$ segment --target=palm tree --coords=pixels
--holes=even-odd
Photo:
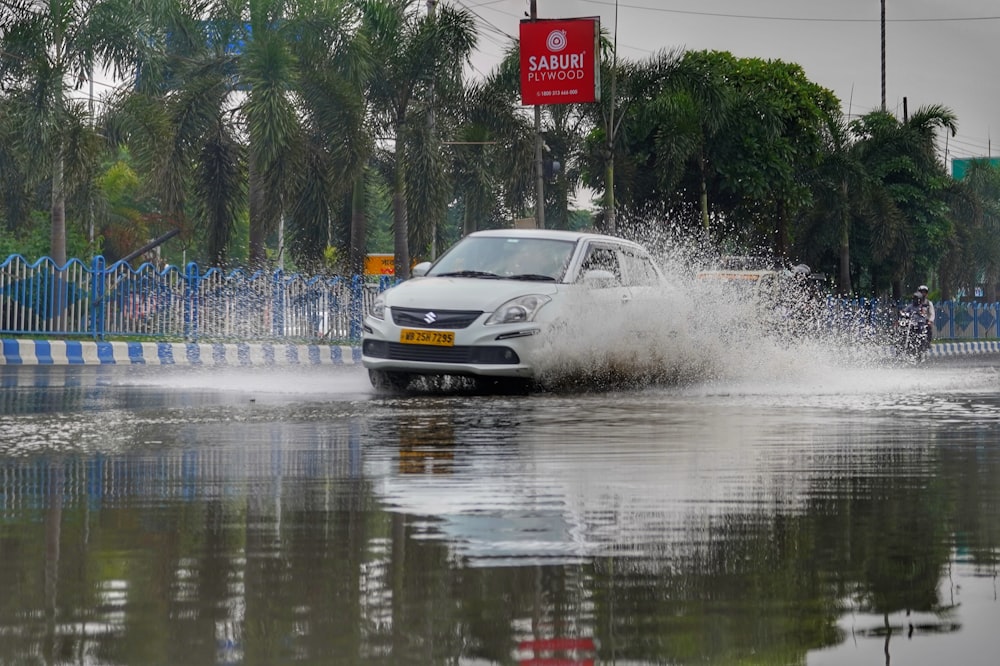
[[[422,3],[411,0],[359,0],[366,34],[375,56],[376,66],[368,82],[367,94],[376,122],[376,128],[387,133],[393,142],[391,173],[396,277],[407,278],[410,270],[410,231],[408,223],[411,214],[419,223],[414,236],[422,244],[428,243],[438,220],[443,219],[449,194],[439,139],[431,121],[432,113],[442,112],[449,94],[460,89],[460,72],[475,43],[476,34],[471,14],[445,6],[430,14],[422,14],[418,9]]]
[[[93,152],[78,149],[97,143],[85,136],[91,123],[87,106],[78,93],[98,69],[106,69],[118,80],[134,78],[134,66],[147,50],[150,11],[147,3],[130,0],[96,0],[92,2],[73,1],[23,2],[5,3],[0,16],[0,79],[9,93],[8,111],[23,128],[18,141],[18,152],[44,171],[51,183],[51,216],[50,256],[58,266],[66,263],[66,217],[67,175],[84,172],[79,158],[93,159]]]
[[[534,164],[534,130],[525,115],[517,113],[517,106],[503,91],[509,90],[494,73],[483,82],[473,83],[468,86],[463,104],[456,107],[459,113],[452,131],[455,142],[449,148],[450,163],[449,170],[454,187],[454,196],[461,213],[461,234],[465,235],[481,228],[499,227],[526,209],[528,191],[534,185],[531,178],[518,178],[518,175],[530,174]],[[525,197],[512,206],[510,192],[518,190],[520,184]],[[521,166],[512,166],[518,155],[522,160]]]
[[[140,65],[135,87],[121,87],[108,106],[104,131],[112,142],[127,146],[169,226],[186,227],[190,217],[204,236],[206,247],[203,259],[214,265],[223,264],[241,212],[246,210],[246,153],[240,129],[234,120],[237,54],[233,46],[238,43],[242,23],[204,15],[205,8],[176,0],[166,0],[155,8],[154,21],[157,28],[147,33],[153,51]]]
[[[699,190],[698,195],[701,225],[707,231],[710,225],[708,182],[715,174],[716,167],[711,148],[727,135],[728,129],[734,124],[738,100],[734,95],[735,91],[711,63],[717,56],[704,52],[685,54],[669,78],[667,87],[651,105],[659,119],[655,136],[657,151],[657,166],[661,179],[668,190],[679,184],[686,165],[693,165]]]
[[[955,233],[941,262],[938,275],[940,292],[945,299],[952,295],[954,286],[963,288],[971,294],[979,283],[984,284],[984,296],[987,302],[996,302],[1000,276],[1000,212],[1000,170],[990,164],[987,159],[972,161],[963,179],[953,181],[947,192],[950,216],[955,221]]]
[[[358,16],[349,2],[250,0],[246,3],[211,5],[214,13],[206,15],[201,8],[178,3],[160,17],[163,26],[155,35],[166,58],[144,68],[137,94],[124,94],[119,107],[124,138],[136,146],[136,153],[145,163],[167,214],[180,220],[192,212],[208,239],[208,260],[222,264],[237,225],[249,205],[250,240],[249,261],[255,267],[265,263],[268,237],[288,219],[288,235],[297,241],[292,249],[310,260],[321,257],[331,237],[332,214],[337,202],[351,187],[370,153],[368,135],[361,130],[364,117],[360,83],[366,76],[366,51],[355,38]],[[282,228],[279,234],[279,260],[285,234]]]
[[[896,228],[902,224],[902,215],[881,180],[873,177],[868,171],[865,160],[867,146],[861,141],[856,140],[844,116],[831,116],[824,131],[824,146],[820,151],[818,164],[804,176],[812,191],[812,205],[803,215],[802,240],[797,247],[798,254],[812,266],[822,265],[824,253],[832,247],[837,266],[837,293],[846,296],[855,292],[852,276],[852,241],[858,228]]]
[[[364,206],[369,161],[375,147],[363,93],[374,64],[366,36],[360,29],[360,14],[351,2],[300,3],[294,31],[296,37],[290,44],[298,72],[295,96],[303,140],[304,154],[293,156],[305,166],[297,170],[291,184],[290,231],[296,244],[292,252],[302,260],[318,260],[325,248],[337,245],[346,246],[351,267],[360,274],[364,256],[365,231]],[[345,217],[350,218],[346,244],[338,240],[339,224]]]
[[[468,164],[458,158],[476,151],[455,148],[454,177],[460,188],[458,197],[466,202],[467,231],[472,231],[474,226],[504,226],[515,218],[526,217],[530,206],[534,206],[536,197],[535,131],[533,117],[521,107],[519,50],[516,41],[508,48],[502,61],[481,83],[469,85],[458,132],[469,132],[468,140],[493,142],[479,150],[483,157],[481,168],[489,172],[477,176],[480,183],[475,192],[470,190]]]
[[[957,122],[953,112],[939,104],[919,108],[912,116],[901,121],[885,111],[874,111],[854,122],[852,129],[859,141],[858,154],[869,174],[880,182],[901,214],[899,218],[872,217],[871,240],[874,260],[873,274],[884,273],[891,282],[893,299],[902,298],[902,282],[908,278],[921,282],[927,282],[927,274],[935,268],[946,247],[943,240],[951,235],[951,223],[946,214],[945,191],[948,181],[943,164],[937,156],[934,140],[937,130],[957,131]]]
[[[617,216],[616,179],[620,179],[624,173],[616,173],[615,164],[627,160],[621,140],[622,131],[628,131],[629,126],[624,122],[638,105],[648,102],[669,84],[684,53],[681,49],[660,51],[643,63],[618,60],[616,45],[604,39],[602,43],[601,80],[601,96],[597,103],[582,106],[590,114],[591,132],[587,140],[591,145],[585,152],[591,156],[580,177],[603,190],[603,228],[610,233],[617,233]]]

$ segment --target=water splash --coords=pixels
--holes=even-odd
[[[600,387],[655,383],[676,384],[742,381],[785,381],[792,377],[812,378],[840,370],[877,367],[886,363],[884,336],[874,327],[844,312],[833,313],[815,282],[786,270],[767,274],[757,280],[720,279],[718,271],[709,278],[705,273],[723,268],[723,259],[714,247],[696,240],[664,237],[644,239],[657,257],[668,283],[668,290],[650,302],[631,301],[620,318],[607,317],[605,310],[587,310],[583,302],[574,307],[584,312],[581,327],[552,336],[539,358],[540,382],[547,387]]]

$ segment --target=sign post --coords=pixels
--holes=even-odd
[[[535,226],[539,229],[545,229],[544,192],[543,153],[543,141],[541,133],[541,104],[535,104],[533,109],[534,115],[535,147],[536,203]],[[530,21],[533,23],[537,21],[537,0],[530,0]]]
[[[522,104],[534,106],[535,133],[536,212],[537,228],[544,229],[544,183],[543,142],[541,132],[541,105],[546,104],[560,104],[594,102],[598,100],[600,91],[599,44],[600,27],[599,16],[573,19],[537,19],[537,0],[531,0],[529,18],[521,21],[519,37],[520,49],[520,76]]]

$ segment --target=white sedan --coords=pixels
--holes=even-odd
[[[475,232],[464,237],[432,264],[427,262],[414,266],[412,278],[385,291],[378,297],[363,323],[362,360],[376,389],[402,390],[417,376],[472,376],[482,386],[514,388],[572,369],[574,365],[597,363],[616,365],[615,352],[623,349],[633,358],[637,340],[648,342],[662,330],[662,303],[666,287],[662,273],[644,246],[627,240],[598,234],[552,230],[507,229]]]

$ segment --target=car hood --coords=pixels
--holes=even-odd
[[[473,310],[491,312],[512,298],[528,294],[551,295],[568,286],[557,283],[494,279],[449,277],[418,277],[406,281],[384,292],[385,302],[388,307],[417,308],[430,308],[454,310]]]

